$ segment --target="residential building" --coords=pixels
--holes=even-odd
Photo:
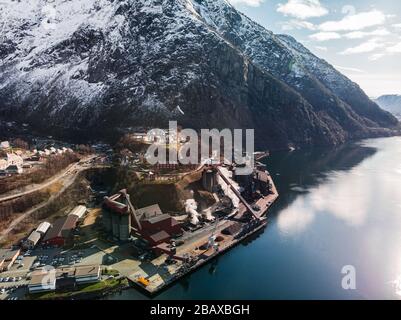
[[[22,174],[23,172],[23,168],[21,166],[15,165],[11,165],[7,167],[5,171],[7,175],[8,174]]]
[[[0,159],[0,170],[4,170],[8,167],[8,163],[6,159]]]
[[[9,141],[3,141],[1,142],[0,143],[0,149],[9,149],[10,147],[10,145]]]
[[[22,157],[14,153],[7,153],[7,164],[8,166],[15,165],[20,167],[22,166],[24,161]]]

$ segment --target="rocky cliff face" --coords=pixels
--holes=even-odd
[[[13,2],[3,8],[3,37],[0,43],[0,117],[23,121],[52,134],[60,135],[70,133],[104,137],[137,126],[166,126],[168,120],[178,120],[181,125],[196,128],[255,128],[258,146],[273,148],[284,147],[288,145],[317,145],[342,143],[348,139],[391,134],[397,120],[368,99],[361,89],[327,63],[319,59],[291,37],[273,34],[238,12],[226,0],[86,0],[55,0],[49,8],[44,0]]]

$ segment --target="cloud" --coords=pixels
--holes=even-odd
[[[347,49],[340,53],[340,54],[345,55],[356,54],[373,52],[377,49],[385,47],[385,43],[381,41],[381,40],[377,38],[373,38],[355,47],[352,47]]]
[[[377,53],[375,54],[374,54],[368,57],[370,58],[367,58],[371,61],[376,61],[380,59],[385,56],[387,55],[384,53]]]
[[[328,51],[328,48],[323,46],[315,46],[315,48],[321,51]]]
[[[401,53],[401,42],[393,46],[387,47],[386,51],[390,53]]]
[[[356,31],[365,29],[365,28],[382,25],[386,22],[387,16],[382,12],[375,9],[370,11],[347,15],[343,19],[336,21],[328,21],[323,23],[319,25],[319,29],[326,32],[351,31]]]
[[[235,4],[244,4],[249,6],[256,7],[260,6],[264,1],[265,0],[229,0],[230,3]]]
[[[359,31],[355,31],[345,34],[344,36],[349,39],[361,39],[365,37],[372,36],[386,36],[392,34],[385,28],[380,28],[370,32]]]
[[[330,40],[339,39],[341,38],[341,35],[339,33],[333,32],[318,32],[320,33],[316,33],[309,36],[312,39],[318,41],[326,41]]]
[[[391,26],[397,29],[401,29],[401,23],[397,23],[399,24],[394,24]]]
[[[330,12],[326,8],[322,6],[319,0],[288,0],[286,4],[280,3],[278,4],[277,11],[287,16],[292,16],[301,19],[305,19],[315,17],[320,17],[328,14]]]
[[[344,67],[335,65],[334,67],[337,69],[344,71],[346,71],[356,73],[364,73],[366,72],[360,69],[349,67]]]
[[[297,29],[297,30],[302,29],[315,30],[316,28],[314,24],[307,21],[297,20],[292,20],[282,23],[282,30],[286,30],[285,31]]]

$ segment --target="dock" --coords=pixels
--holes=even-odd
[[[275,184],[269,174],[269,181],[272,187],[270,194],[259,199],[254,204],[248,204],[234,186],[231,180],[219,171],[219,173],[224,181],[231,186],[233,190],[240,200],[239,207],[237,213],[233,216],[219,220],[191,234],[191,240],[178,247],[174,256],[175,263],[170,265],[164,263],[169,254],[164,254],[152,261],[148,262],[143,262],[132,274],[127,277],[133,285],[149,296],[156,295],[186,275],[193,272],[210,261],[226,252],[254,234],[259,232],[266,227],[268,222],[267,215],[268,211],[279,196]],[[227,234],[225,231],[231,228],[240,228],[241,232],[234,234]],[[216,242],[212,247],[207,245],[210,240],[210,234],[215,234]],[[255,217],[249,222],[241,222],[244,217],[250,213]],[[169,250],[168,244],[161,244],[159,249],[166,252]],[[260,208],[259,212],[252,209],[256,204]],[[188,257],[196,258],[191,260]]]

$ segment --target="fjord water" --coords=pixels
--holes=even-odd
[[[269,213],[270,223],[262,233],[237,247],[177,283],[156,297],[156,299],[396,299],[401,298],[401,252],[401,137],[374,139],[346,145],[337,148],[305,150],[290,152],[273,153],[265,162],[278,187],[280,198]],[[344,275],[340,272],[345,265],[354,266],[356,271],[356,290],[344,290],[341,285]],[[133,288],[109,299],[147,299]]]

